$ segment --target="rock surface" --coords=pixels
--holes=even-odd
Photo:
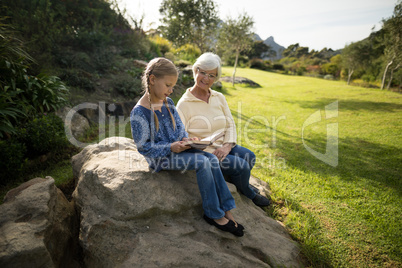
[[[74,113],[73,118],[72,116],[71,120],[66,120],[66,115],[70,112],[71,108],[69,107],[65,107],[61,109],[55,113],[62,119],[65,125],[65,127],[70,129],[72,134],[75,138],[78,138],[84,135],[84,134],[90,127],[90,125],[87,119],[83,116],[78,113]]]
[[[54,184],[54,178],[48,177],[45,179],[39,178],[33,179],[8,192],[0,209],[0,267],[79,267],[75,258],[78,254],[78,221],[73,204],[68,202],[64,195]]]
[[[245,235],[240,238],[228,233],[223,232],[205,222],[202,218],[203,212],[194,170],[185,173],[172,171],[151,172],[144,158],[138,152],[131,138],[113,137],[104,140],[98,144],[88,146],[73,158],[73,170],[79,181],[73,197],[81,213],[80,242],[83,248],[86,267],[279,267],[301,267],[298,261],[299,247],[289,236],[281,224],[267,216],[264,211],[257,207],[248,199],[238,193],[232,183],[228,185],[236,201],[237,208],[233,210],[234,217],[245,226]],[[267,184],[254,178],[253,183],[263,193],[267,191]]]
[[[248,85],[252,87],[262,87],[259,84],[247,78],[241,77],[235,77],[235,84],[244,84]],[[227,76],[225,77],[221,77],[220,80],[226,82],[230,82],[231,84],[233,80],[232,77]]]

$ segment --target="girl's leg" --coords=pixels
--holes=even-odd
[[[198,185],[202,199],[204,212],[207,217],[214,219],[220,219],[225,216],[225,212],[234,208],[235,204],[234,200],[227,186],[219,167],[219,160],[213,155],[199,150],[192,152],[184,152],[177,154],[173,153],[166,163],[163,165],[163,169],[168,170],[195,170],[196,172]]]

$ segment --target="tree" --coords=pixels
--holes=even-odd
[[[275,51],[271,49],[271,47],[266,44],[262,41],[254,41],[252,44],[250,51],[247,54],[247,55],[250,59],[257,58],[263,58],[269,56],[276,56],[276,52]]]
[[[342,50],[342,64],[344,68],[348,70],[348,78],[347,83],[349,86],[352,75],[358,69],[369,65],[371,59],[370,58],[371,45],[368,39],[366,39],[361,41],[349,44]]]
[[[245,13],[239,15],[237,20],[229,17],[223,24],[220,30],[219,39],[219,43],[221,47],[230,53],[235,53],[235,58],[234,69],[232,79],[232,83],[234,87],[236,69],[240,53],[246,51],[250,49],[253,43],[253,35],[252,28],[254,24],[253,18],[249,16]]]
[[[219,20],[217,7],[213,0],[164,0],[161,5],[159,11],[163,17],[161,18],[162,25],[159,27],[164,37],[172,42],[177,48],[188,43],[195,44],[203,53],[213,46],[213,40],[216,40],[215,34]]]
[[[402,1],[399,0],[397,4],[394,9],[394,13],[392,17],[384,22],[383,28],[386,32],[385,37],[385,49],[384,53],[386,60],[386,64],[382,80],[381,89],[383,89],[385,84],[386,77],[388,70],[392,65],[394,66],[391,70],[390,80],[387,87],[388,89],[392,81],[393,74],[402,64]]]
[[[285,57],[293,57],[300,58],[303,56],[308,56],[309,54],[309,48],[307,47],[302,47],[297,43],[292,45],[291,45],[286,49],[283,51],[282,55]]]

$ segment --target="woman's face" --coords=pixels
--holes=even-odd
[[[213,85],[217,76],[217,68],[210,70],[207,71],[199,68],[197,68],[197,71],[195,80],[196,86],[202,89],[207,90]]]
[[[177,84],[178,77],[174,75],[167,75],[160,78],[156,78],[153,74],[152,76],[151,74],[149,84],[150,82],[150,92],[152,99],[152,101],[162,101],[166,99],[173,91],[173,87]]]

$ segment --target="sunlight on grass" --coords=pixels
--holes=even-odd
[[[242,76],[257,82],[262,87],[254,88],[224,83],[226,97],[237,125],[240,144],[253,150],[258,158],[253,175],[268,182],[272,190],[272,198],[276,202],[271,214],[283,221],[294,238],[302,243],[304,256],[315,266],[354,267],[394,267],[402,265],[402,219],[401,185],[402,135],[402,95],[393,92],[349,86],[344,82],[330,81],[314,78],[288,76],[250,69],[238,69],[237,76]],[[326,154],[327,128],[329,124],[337,127],[338,149],[338,162],[336,166],[331,166],[314,157],[307,149],[307,147],[321,154]],[[337,115],[326,120],[326,106],[337,101],[338,106]],[[303,125],[309,117],[318,111],[321,120],[303,128]],[[233,68],[223,68],[225,74],[231,74]]]

